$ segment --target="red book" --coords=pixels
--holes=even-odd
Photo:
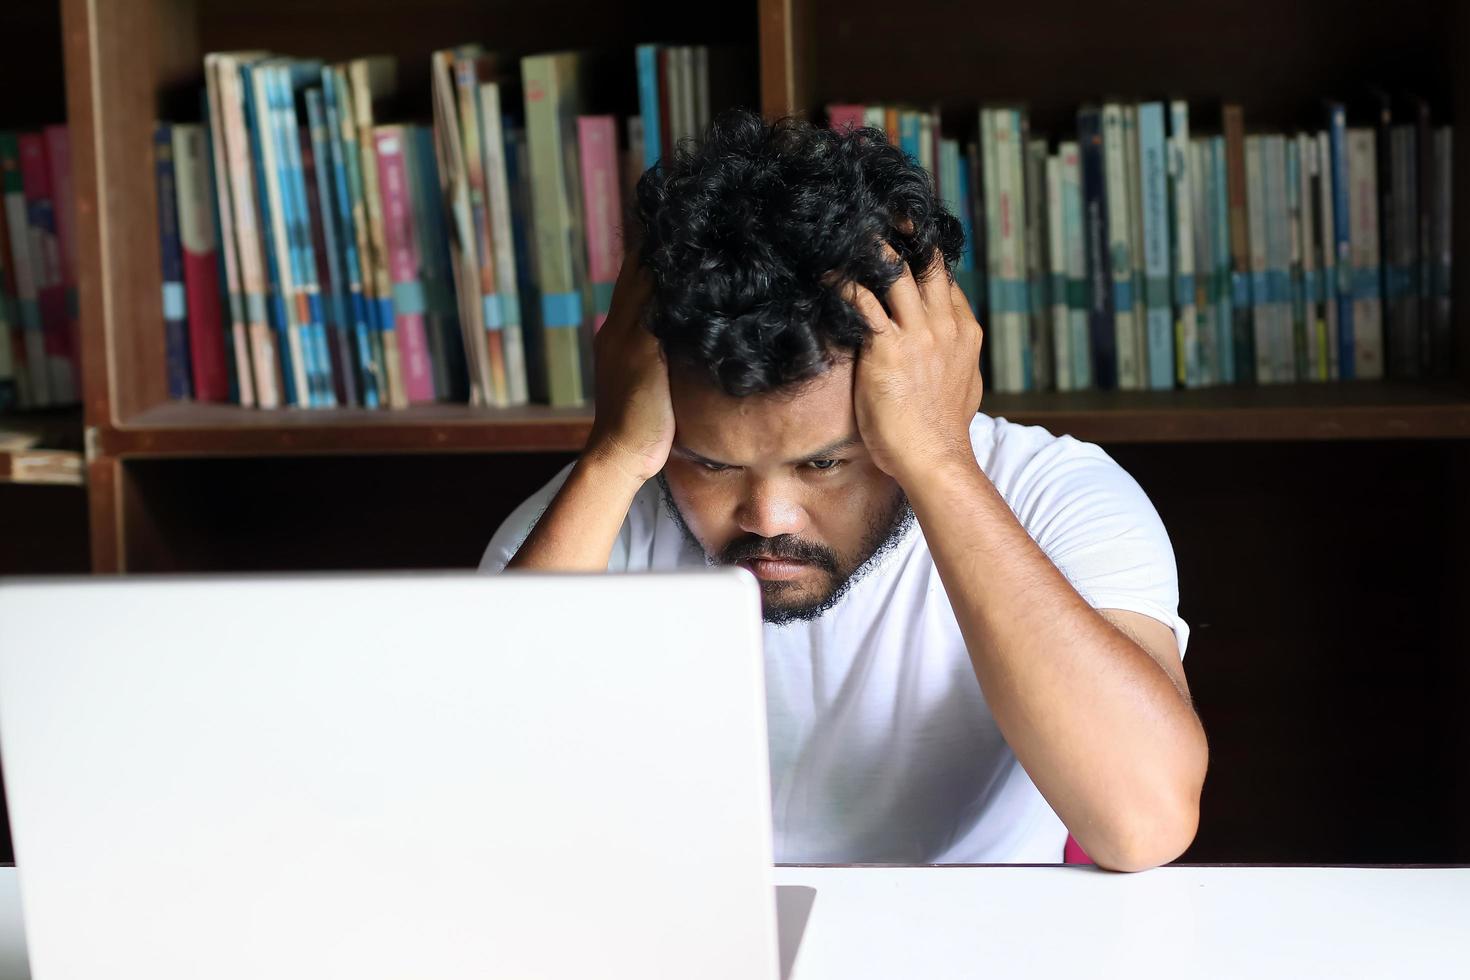
[[[405,389],[409,403],[433,402],[436,398],[426,332],[424,291],[419,274],[419,260],[405,157],[406,129],[394,126],[378,126],[373,131],[383,208],[383,222],[389,269],[394,289],[393,302]]]
[[[175,124],[172,128],[173,152],[179,231],[183,257],[183,273],[187,310],[190,368],[193,384],[193,397],[200,401],[224,402],[229,400],[226,345],[227,340],[220,287],[217,251],[218,237],[211,200],[208,149],[203,126],[198,124]]]
[[[71,338],[61,254],[57,235],[53,193],[44,137],[39,133],[27,133],[19,137],[22,178],[33,244],[32,260],[43,331],[46,364],[52,404],[69,404],[77,401],[76,377],[73,368],[75,358]]]
[[[864,127],[866,106],[858,104],[833,104],[828,106],[829,129],[838,133]]]
[[[618,174],[617,132],[616,119],[610,115],[577,117],[589,278],[594,298],[593,323],[594,332],[599,329],[608,314],[613,288],[621,262],[620,224],[621,202]]]
[[[77,269],[75,218],[69,131],[65,124],[48,126],[43,132],[50,171],[54,218],[66,298],[68,356],[74,378],[81,379],[80,356],[81,349]]]

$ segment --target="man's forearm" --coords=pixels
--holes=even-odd
[[[600,461],[595,454],[584,454],[574,466],[567,479],[506,568],[511,570],[572,571],[600,572],[606,571],[612,548],[641,482],[632,479],[616,467]]]
[[[977,677],[999,727],[1038,788],[1095,861],[1124,869],[1171,860],[1192,838],[1206,755],[1204,736],[1190,703],[1157,661],[1091,608],[1034,542],[978,465],[959,465],[905,485],[970,651]]]

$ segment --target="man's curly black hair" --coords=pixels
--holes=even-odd
[[[653,273],[655,291],[645,316],[671,364],[695,368],[728,394],[739,397],[786,388],[820,374],[835,358],[860,352],[870,332],[861,314],[838,294],[843,280],[858,282],[883,299],[902,268],[886,259],[879,243],[887,242],[922,282],[936,249],[943,255],[947,275],[965,247],[961,224],[938,200],[928,173],[874,128],[834,132],[791,117],[769,123],[753,112],[736,109],[720,114],[699,143],[688,141],[645,173],[637,184],[636,230],[641,236],[640,259]]]

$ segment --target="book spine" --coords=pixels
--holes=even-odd
[[[979,116],[980,154],[980,196],[983,213],[983,236],[985,240],[986,277],[983,321],[988,329],[988,338],[982,349],[982,357],[989,357],[990,373],[985,382],[991,388],[999,391],[1008,358],[1005,349],[1007,341],[1003,321],[1003,307],[1000,295],[1000,265],[999,194],[996,109],[981,108]]]
[[[1328,132],[1332,166],[1333,202],[1339,333],[1339,373],[1342,381],[1356,378],[1355,325],[1351,199],[1349,176],[1345,107],[1338,103],[1331,103],[1328,109]]]
[[[1434,130],[1434,156],[1432,220],[1432,251],[1429,260],[1431,267],[1433,362],[1434,374],[1443,377],[1452,374],[1454,349],[1452,305],[1452,203],[1453,173],[1452,126],[1441,126]]]
[[[1326,129],[1316,133],[1317,155],[1319,175],[1318,198],[1319,243],[1318,258],[1321,269],[1320,278],[1326,340],[1325,359],[1327,380],[1338,380],[1340,376],[1340,353],[1338,299],[1338,277],[1334,203],[1334,185],[1330,136]]]
[[[1219,382],[1219,351],[1216,330],[1216,270],[1213,246],[1213,214],[1211,206],[1214,176],[1208,138],[1191,137],[1187,150],[1187,165],[1191,192],[1191,206],[1194,230],[1193,241],[1194,245],[1196,324],[1195,331],[1197,350],[1198,374],[1194,384],[1207,387]]]
[[[294,247],[298,316],[302,325],[302,339],[312,384],[312,406],[333,408],[338,402],[334,381],[334,362],[330,349],[327,321],[313,235],[305,168],[302,156],[303,127],[297,108],[297,93],[306,79],[319,77],[320,65],[313,62],[295,62],[277,68],[274,74],[278,104],[277,123],[281,152],[284,199],[287,205],[288,232]]]
[[[1055,355],[1054,376],[1056,389],[1062,392],[1076,389],[1072,368],[1069,313],[1066,303],[1066,264],[1065,217],[1063,201],[1061,157],[1059,153],[1045,159],[1045,186],[1047,198],[1047,243],[1048,299],[1050,303],[1050,321],[1052,328],[1052,348]]]
[[[190,355],[193,396],[200,401],[223,402],[229,398],[225,343],[228,336],[224,327],[218,274],[217,236],[211,204],[208,174],[209,161],[203,125],[174,124],[172,134],[175,189],[177,193],[177,214],[188,327],[188,350]]]
[[[474,234],[474,253],[478,262],[477,270],[490,370],[491,390],[487,393],[492,403],[503,408],[511,403],[504,335],[505,309],[498,292],[493,239],[487,203],[483,142],[481,137],[479,96],[480,84],[478,58],[460,56],[455,63],[455,82],[458,99],[459,126],[463,144],[462,148]]]
[[[685,45],[678,48],[680,90],[679,95],[680,110],[682,114],[681,136],[698,140],[700,136],[697,120],[697,84],[695,78],[695,66],[692,46]]]
[[[407,407],[408,398],[403,376],[392,298],[392,281],[388,271],[380,185],[373,140],[375,100],[386,94],[389,87],[386,72],[380,70],[379,64],[369,59],[358,59],[349,63],[349,78],[361,171],[363,218],[367,233],[364,254],[369,269],[364,282],[370,285],[370,301],[376,306],[377,346],[382,361],[387,405],[392,408]]]
[[[1023,111],[1020,115],[1020,144],[1024,153],[1022,174],[1024,201],[1023,222],[1025,274],[1027,294],[1028,337],[1031,356],[1030,387],[1035,390],[1048,390],[1054,387],[1054,360],[1048,287],[1046,235],[1046,160],[1048,154],[1046,140],[1029,140],[1029,120]]]
[[[218,65],[222,126],[240,271],[243,318],[249,345],[252,375],[255,383],[255,404],[270,410],[289,400],[285,395],[285,381],[276,342],[275,323],[277,312],[271,292],[267,261],[267,242],[260,225],[257,198],[265,192],[259,183],[251,116],[247,109],[250,91],[245,79],[246,63],[222,55]]]
[[[952,177],[944,192],[944,204],[959,220],[964,238],[964,246],[953,271],[954,279],[973,311],[973,298],[975,294],[975,226],[971,201],[971,189],[968,172],[968,161],[961,155],[958,142],[954,140],[944,140],[941,147],[941,155]]]
[[[165,335],[166,373],[169,397],[180,400],[192,398],[192,386],[190,378],[186,290],[179,236],[172,129],[168,123],[159,123],[155,130],[155,172],[162,280],[162,305]]]
[[[1411,288],[1416,293],[1407,300],[1417,316],[1421,375],[1433,375],[1436,371],[1431,257],[1433,253],[1434,140],[1429,106],[1426,100],[1415,99],[1415,135],[1409,144],[1415,164],[1406,183],[1417,217],[1415,223],[1416,247],[1411,250],[1412,267],[1410,271]]]
[[[1114,280],[1110,262],[1108,169],[1105,155],[1102,110],[1094,106],[1087,106],[1077,116],[1080,157],[1080,169],[1089,337],[1093,385],[1100,389],[1116,389],[1118,361],[1112,292]]]
[[[486,190],[496,278],[496,289],[503,321],[502,331],[505,357],[509,405],[523,405],[529,401],[527,355],[522,309],[517,282],[517,258],[512,236],[510,194],[506,162],[503,114],[499,83],[489,83],[481,85],[480,96]],[[608,139],[614,158],[614,193],[616,193],[617,170],[616,163],[617,142],[615,130]],[[619,230],[619,215],[615,212],[612,219],[614,234]]]
[[[16,301],[14,274],[2,187],[0,187],[0,411],[8,411],[18,408],[27,408],[31,406],[30,381],[24,358],[24,333],[20,323]]]
[[[1268,289],[1268,246],[1269,230],[1267,225],[1269,204],[1264,157],[1265,137],[1253,136],[1246,139],[1246,169],[1247,173],[1251,263],[1250,294],[1252,300],[1253,350],[1255,357],[1253,376],[1259,384],[1273,381],[1271,304]]]
[[[575,55],[551,55],[525,58],[522,62],[534,236],[541,293],[541,309],[549,395],[552,405],[578,405],[585,399],[580,336],[586,314],[583,292],[585,273],[579,253],[581,234],[576,175],[579,169],[574,124],[577,101]]]
[[[1351,129],[1347,131],[1349,180],[1352,195],[1350,207],[1353,268],[1354,378],[1376,379],[1383,377],[1383,342],[1381,310],[1379,235],[1377,208],[1376,156],[1372,131],[1365,129]]]
[[[224,341],[228,349],[227,377],[230,382],[230,399],[245,407],[255,407],[255,389],[235,232],[229,164],[225,139],[221,93],[219,56],[211,54],[205,58],[206,87],[204,112],[206,120],[204,132],[209,155],[208,177],[211,199],[210,206],[218,238],[219,278],[224,300],[222,315],[228,335]]]
[[[45,339],[37,286],[37,262],[32,249],[30,222],[21,170],[19,141],[15,134],[0,133],[0,173],[3,177],[6,217],[15,283],[15,291],[23,340],[24,358],[29,378],[30,406],[43,407],[54,403],[46,361]]]
[[[1092,360],[1089,330],[1086,236],[1082,192],[1081,163],[1081,148],[1077,142],[1065,141],[1059,145],[1062,254],[1060,287],[1062,294],[1061,308],[1065,311],[1067,341],[1073,390],[1092,388]]]
[[[905,109],[900,111],[899,119],[900,131],[899,146],[915,165],[920,164],[920,140],[919,117],[917,112]]]
[[[594,331],[600,328],[607,316],[620,263],[621,250],[619,241],[621,204],[618,188],[616,118],[609,115],[599,116],[579,116],[577,120],[589,278],[594,299],[593,316]]]
[[[341,268],[352,340],[359,398],[364,407],[378,409],[384,404],[382,362],[375,347],[376,331],[364,276],[365,265],[360,250],[365,235],[357,221],[362,211],[360,178],[353,117],[348,109],[349,99],[342,87],[346,77],[339,68],[329,66],[322,69],[323,97],[332,174],[332,203],[340,232]]]
[[[379,126],[374,132],[383,209],[385,243],[394,287],[393,301],[405,391],[410,403],[432,402],[435,397],[425,324],[426,306],[424,292],[418,273],[419,259],[410,204],[411,199],[404,157],[405,130],[398,126]]]
[[[707,45],[698,45],[691,48],[696,130],[699,138],[703,140],[712,120],[710,85],[710,53]]]
[[[678,130],[679,120],[672,110],[674,95],[677,86],[673,77],[676,68],[673,48],[658,46],[656,50],[657,66],[658,108],[660,147],[657,159],[670,159],[679,136]]]
[[[284,351],[288,352],[295,406],[303,407],[317,406],[317,380],[303,304],[299,245],[295,232],[295,219],[289,197],[290,179],[285,151],[281,117],[278,66],[271,64],[257,67],[253,73],[265,179],[269,212],[267,224],[275,247],[277,292],[284,311]]]
[[[1107,103],[1102,111],[1103,139],[1108,192],[1107,201],[1110,266],[1113,278],[1112,291],[1115,327],[1116,378],[1119,389],[1136,389],[1142,386],[1141,366],[1138,359],[1139,344],[1134,275],[1135,244],[1132,238],[1132,216],[1134,194],[1131,190],[1124,108],[1121,104]]]
[[[1155,389],[1170,389],[1174,386],[1175,360],[1173,345],[1173,299],[1169,281],[1171,248],[1168,217],[1168,168],[1163,104],[1146,103],[1139,106],[1138,138],[1139,142],[1140,187],[1143,222],[1144,296],[1147,313],[1147,346],[1148,386]]]
[[[311,88],[304,93],[308,123],[307,138],[302,145],[303,166],[306,172],[306,187],[313,228],[313,243],[318,259],[317,263],[332,357],[333,374],[338,400],[347,406],[362,404],[358,391],[353,320],[343,267],[342,231],[339,224],[333,185],[334,169],[322,88]]]
[[[999,392],[1022,392],[1028,390],[1031,378],[1028,321],[1029,304],[1024,265],[1024,181],[1019,112],[1003,108],[991,112],[995,158],[996,206],[993,212],[997,240],[995,273],[991,283],[991,314],[998,319],[1003,343],[995,352],[1004,358],[997,362],[995,389]]]
[[[635,50],[639,98],[639,110],[643,132],[643,153],[641,169],[646,169],[654,165],[662,156],[663,136],[659,94],[659,46],[654,44],[639,44]]]
[[[57,244],[61,265],[61,276],[64,289],[66,369],[73,387],[73,400],[79,400],[81,372],[79,359],[81,348],[74,201],[69,130],[65,124],[49,125],[43,131],[44,145],[53,207]]]
[[[1194,183],[1190,171],[1190,134],[1187,102],[1175,99],[1168,107],[1169,129],[1164,153],[1166,164],[1166,195],[1163,224],[1172,246],[1172,338],[1175,355],[1172,380],[1186,387],[1199,387],[1202,381],[1200,341],[1197,316],[1200,304],[1196,292]]]
[[[279,223],[278,184],[274,171],[271,132],[266,118],[267,106],[257,82],[267,69],[243,63],[240,67],[240,80],[243,102],[243,114],[248,128],[250,156],[256,192],[252,205],[256,210],[263,265],[263,278],[270,329],[275,341],[274,349],[278,359],[283,402],[288,405],[303,405],[305,394],[299,383],[299,344],[288,337],[290,312],[287,299],[289,292],[289,256],[281,245],[285,235]]]
[[[1315,139],[1308,133],[1300,133],[1295,137],[1297,158],[1299,162],[1297,192],[1299,204],[1298,209],[1297,236],[1300,245],[1301,313],[1304,329],[1304,379],[1312,381],[1325,380],[1325,335],[1320,316],[1320,277],[1318,265],[1316,227],[1318,167]]]
[[[1293,381],[1307,379],[1307,326],[1303,285],[1303,260],[1300,234],[1301,218],[1300,172],[1301,164],[1298,144],[1292,137],[1282,137],[1285,176],[1283,189],[1287,221],[1282,232],[1286,242],[1285,252],[1288,282],[1287,309],[1289,331],[1286,335],[1285,364]]]
[[[424,283],[429,314],[427,321],[431,354],[442,362],[442,369],[436,369],[435,390],[441,400],[464,402],[470,398],[468,368],[453,280],[453,266],[441,194],[434,132],[430,126],[415,126],[410,129],[412,139],[406,157],[410,182],[413,189],[413,216],[419,244],[420,276]]]
[[[1226,104],[1223,109],[1228,217],[1230,236],[1233,370],[1235,383],[1246,384],[1254,380],[1255,355],[1254,346],[1254,297],[1251,290],[1253,271],[1251,248],[1253,237],[1249,222],[1250,215],[1243,110],[1238,104]]]
[[[524,129],[506,125],[504,129],[506,169],[511,205],[511,228],[514,252],[519,258],[516,265],[517,285],[520,297],[526,340],[530,400],[549,403],[547,358],[544,344],[546,336],[541,319],[541,295],[537,270],[535,240],[531,225],[532,203],[528,175],[530,171],[529,152]]]
[[[70,355],[70,331],[60,248],[56,231],[56,214],[46,156],[44,137],[39,133],[22,134],[19,140],[22,177],[29,221],[31,247],[42,326],[45,363],[53,404],[71,404],[77,400],[77,388]]]
[[[1222,384],[1236,384],[1238,380],[1239,355],[1237,349],[1234,269],[1232,243],[1235,232],[1232,221],[1227,143],[1224,135],[1217,135],[1210,140],[1211,167],[1214,175],[1212,206],[1212,238],[1217,278],[1215,296],[1217,345],[1219,352],[1218,378]]]

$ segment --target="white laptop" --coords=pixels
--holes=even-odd
[[[39,980],[234,978],[730,978],[772,980],[778,971],[758,588],[743,571],[659,576],[525,576],[431,575],[87,580],[0,583],[0,739],[30,960]]]

